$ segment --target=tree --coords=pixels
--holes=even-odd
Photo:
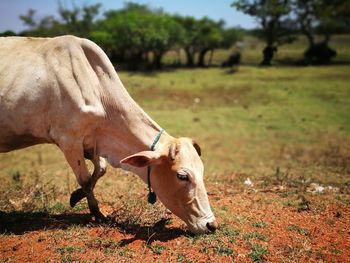
[[[38,36],[55,36],[65,34],[71,34],[82,37],[89,37],[94,21],[99,13],[99,10],[101,6],[100,4],[91,5],[87,5],[80,8],[73,5],[71,9],[64,7],[59,3],[58,11],[59,17],[58,19],[53,16],[45,16],[40,19],[35,19],[36,11],[37,10],[29,9],[27,13],[23,15],[20,15],[20,18],[24,24],[28,27],[28,30],[24,32],[25,35]]]
[[[67,33],[82,37],[89,37],[92,30],[93,25],[94,21],[100,12],[101,4],[85,5],[82,7],[78,7],[73,4],[71,9],[64,7],[59,2],[58,14],[60,15],[60,19],[64,25]]]
[[[5,31],[1,33],[0,32],[0,37],[17,36],[16,35],[16,33],[10,30],[6,30],[8,31]]]
[[[198,66],[205,66],[204,59],[207,52],[212,51],[216,48],[220,47],[223,40],[223,21],[216,22],[206,17],[199,20],[197,20],[193,17],[186,16],[188,17],[177,16],[176,19],[182,26],[184,30],[183,46],[187,59],[187,66],[192,68],[195,64],[195,57],[198,53]]]
[[[306,63],[319,64],[326,64],[330,62],[331,58],[335,56],[336,52],[328,46],[332,34],[341,28],[349,27],[350,11],[350,4],[348,1],[334,0],[295,0],[294,4],[294,8],[296,16],[296,20],[299,27],[300,32],[306,36],[309,45],[304,54]],[[324,38],[320,41],[316,41],[316,36],[321,34]]]
[[[61,33],[63,26],[52,16],[45,16],[39,20],[35,17],[36,13],[36,10],[30,9],[29,9],[26,14],[22,15],[20,15],[20,18],[24,24],[25,25],[27,26],[28,30],[25,31],[21,33],[21,35],[36,36],[48,37],[49,36],[55,36],[61,34]]]
[[[152,65],[156,68],[162,67],[162,57],[170,49],[180,45],[183,37],[183,30],[180,24],[171,16],[166,14],[160,10],[150,10],[147,6],[135,4],[127,4],[125,8],[119,11],[114,10],[106,13],[104,18],[95,26],[98,30],[92,34],[93,38],[102,46],[112,47],[110,48],[113,61],[126,62],[129,69],[135,69],[150,63],[148,55],[152,54]]]
[[[290,17],[291,9],[291,0],[236,0],[231,5],[231,6],[244,13],[256,18],[260,26],[260,37],[264,40],[266,45],[263,51],[263,59],[260,65],[270,66],[274,55],[280,45],[294,41],[293,31],[294,32]]]
[[[228,49],[232,47],[236,42],[241,40],[243,35],[244,35],[244,30],[240,28],[233,27],[231,28],[223,29],[222,36],[222,41],[220,45],[221,49],[222,48]]]
[[[180,23],[184,30],[183,47],[184,50],[186,55],[187,61],[187,66],[189,67],[193,67],[194,65],[194,58],[196,51],[197,53],[196,46],[198,26],[196,19],[193,17],[188,17],[176,16],[175,19]]]
[[[173,48],[178,48],[182,45],[184,36],[184,30],[180,24],[171,16],[164,14],[159,14],[153,18],[154,28],[153,33],[155,33],[153,37],[152,41],[150,45],[150,49],[153,53],[153,65],[158,69],[162,67],[162,58],[165,53],[169,50]]]
[[[197,33],[198,33],[196,40],[196,48],[199,52],[198,59],[198,66],[201,67],[205,66],[205,61],[204,63],[205,56],[210,50],[213,55],[214,49],[219,48],[223,40],[223,29],[224,22],[222,21],[216,22],[210,19],[205,17],[198,21],[198,29]]]

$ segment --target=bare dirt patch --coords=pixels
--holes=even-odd
[[[101,225],[92,223],[85,210],[80,213],[53,215],[47,213],[1,212],[0,217],[0,227],[2,235],[0,237],[0,254],[1,262],[43,262],[52,261],[71,262],[75,261],[86,262],[126,262],[130,261],[143,262],[163,261],[168,262],[225,262],[229,261],[246,262],[260,261],[277,262],[331,262],[348,262],[350,258],[350,203],[338,201],[330,195],[309,195],[310,209],[298,212],[297,207],[287,204],[298,197],[287,191],[279,192],[260,192],[253,189],[227,189],[223,192],[217,187],[210,185],[208,191],[221,227],[214,235],[192,236],[187,233],[181,221],[172,215],[154,222],[138,224],[118,218],[118,212],[106,203],[101,208],[109,213],[113,223]]]

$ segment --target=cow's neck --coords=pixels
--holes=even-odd
[[[119,161],[128,156],[137,153],[141,151],[150,150],[151,145],[161,128],[156,122],[151,119],[129,95],[123,87],[113,96],[109,96],[104,106],[106,111],[107,117],[105,123],[101,129],[101,133],[98,139],[98,150],[102,156],[106,156],[110,164],[115,167],[120,166]],[[147,170],[146,168],[138,168],[123,164],[122,169],[129,170],[137,174],[146,182]],[[159,147],[168,141],[170,137],[165,131],[156,146]]]

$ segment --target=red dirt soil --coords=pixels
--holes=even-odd
[[[284,199],[277,193],[246,192],[238,193],[210,189],[210,197],[213,207],[223,208],[217,215],[219,223],[237,229],[239,234],[234,238],[234,242],[227,242],[219,228],[217,235],[210,235],[196,239],[188,236],[185,232],[183,224],[173,214],[170,226],[148,228],[144,227],[130,231],[121,230],[118,226],[99,225],[88,223],[89,218],[84,215],[74,214],[47,218],[45,215],[20,222],[6,222],[14,225],[12,234],[3,233],[0,237],[0,262],[77,262],[151,262],[159,260],[163,262],[230,262],[252,262],[254,258],[250,253],[252,248],[252,243],[259,244],[267,248],[267,252],[259,258],[268,262],[350,262],[350,206],[339,202],[329,202],[327,196],[310,196],[311,202],[314,206],[311,210],[298,212],[295,207],[283,205]],[[234,252],[225,255],[215,252],[219,240],[224,240],[225,247],[232,248]],[[244,238],[246,233],[258,232],[265,237],[250,243],[250,238]],[[105,204],[101,209],[107,213],[112,209]],[[263,226],[254,226],[254,222],[264,222]]]

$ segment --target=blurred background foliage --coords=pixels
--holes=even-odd
[[[190,16],[172,15],[162,10],[131,2],[125,4],[123,8],[118,10],[111,10],[101,13],[102,5],[96,4],[77,6],[73,4],[69,7],[64,6],[58,1],[57,16],[45,16],[38,19],[36,10],[30,9],[19,17],[28,29],[18,34],[22,36],[33,36],[48,37],[69,34],[90,39],[100,45],[110,58],[113,63],[118,63],[118,67],[123,67],[129,70],[140,69],[161,69],[165,61],[168,66],[174,66],[203,67],[212,65],[213,61],[214,51],[236,47],[235,53],[241,52],[242,46],[241,42],[243,38],[252,37],[260,39],[264,44],[260,46],[262,53],[261,65],[271,65],[276,53],[280,46],[292,43],[303,35],[306,39],[302,59],[294,62],[304,64],[328,64],[337,54],[336,50],[328,47],[333,34],[347,34],[350,30],[350,1],[331,0],[236,0],[229,6],[256,18],[258,28],[251,30],[236,27],[226,28],[224,21],[215,21],[207,17],[199,19]],[[17,35],[13,32],[7,31],[0,34],[4,36]],[[168,52],[172,52],[171,61],[163,58]]]

